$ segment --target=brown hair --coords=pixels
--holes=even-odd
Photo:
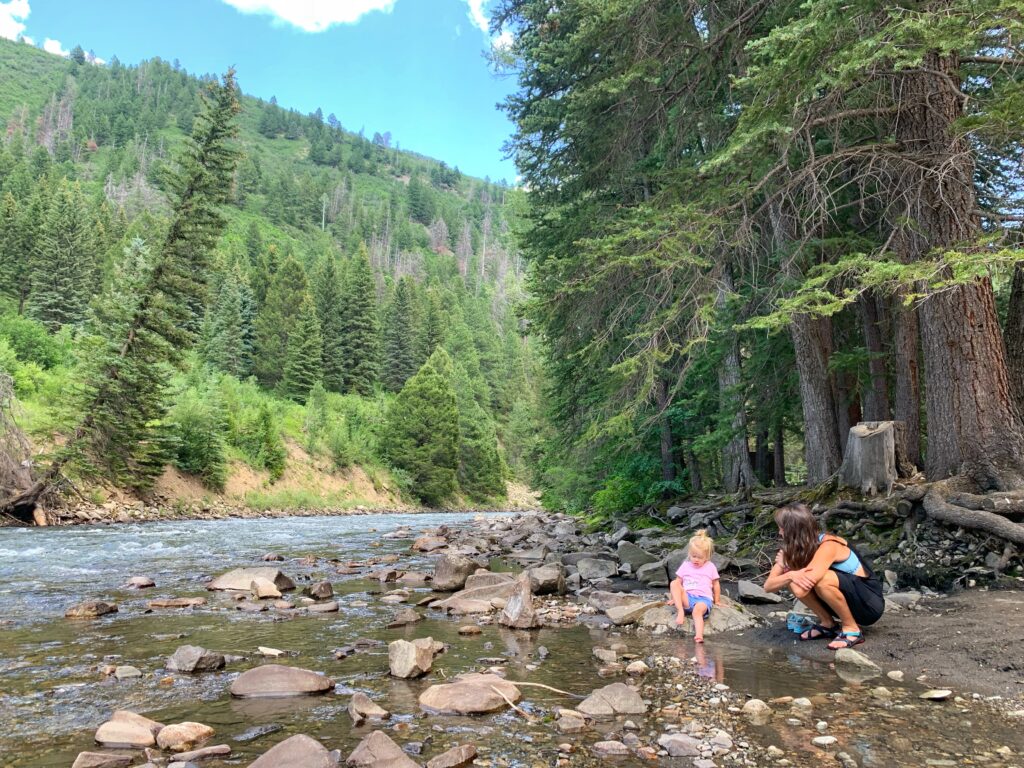
[[[776,509],[774,518],[781,531],[783,555],[787,569],[804,569],[811,561],[819,545],[818,535],[819,531],[818,524],[811,510],[804,503],[794,502]]]
[[[709,561],[714,553],[714,542],[712,538],[708,536],[705,529],[699,529],[689,541],[688,546],[688,551],[696,549],[703,554]]]

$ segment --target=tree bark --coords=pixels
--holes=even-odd
[[[1015,266],[1007,315],[1003,336],[1007,354],[1007,361],[1012,393],[1019,413],[1024,414],[1024,263],[1018,262]]]
[[[891,313],[893,320],[894,404],[893,412],[894,420],[905,423],[907,458],[917,467],[921,466],[921,442],[919,364],[919,332],[917,310],[915,306],[903,306],[903,292],[899,292],[893,297]]]
[[[882,341],[881,314],[877,294],[873,291],[868,291],[861,295],[859,304],[871,383],[871,387],[863,393],[863,419],[867,421],[884,421],[891,418],[889,402],[885,352]]]
[[[754,469],[759,482],[763,485],[767,485],[771,482],[770,471],[770,457],[768,443],[768,434],[767,430],[759,430],[756,435],[755,451],[754,458]]]
[[[773,479],[775,487],[782,487],[786,485],[785,472],[784,437],[782,425],[781,424],[776,427],[774,443]]]
[[[800,387],[804,426],[805,456],[809,484],[816,485],[830,477],[840,467],[841,457],[838,433],[836,427],[836,406],[830,382],[827,366],[831,345],[831,324],[828,318],[817,318],[806,315],[796,315],[793,320],[791,328]]]
[[[927,477],[936,480],[963,473],[983,490],[1003,490],[1024,486],[1024,427],[1011,391],[1007,362],[990,279],[986,278],[931,292],[920,305],[919,312],[925,367],[925,392],[928,426]],[[911,257],[926,256],[935,249],[952,248],[978,235],[972,149],[955,123],[963,116],[963,96],[950,85],[961,83],[957,56],[928,53],[919,69],[909,71],[894,81],[900,111],[896,125],[896,138],[904,148],[899,187],[891,192],[904,206],[900,227],[913,229],[902,240],[912,246]]]
[[[741,373],[738,339],[730,329],[723,340],[726,348],[719,371],[719,390],[720,408],[726,417],[731,416],[732,433],[722,452],[723,489],[733,494],[739,490],[756,487],[758,483],[750,461],[745,406],[742,390]],[[720,313],[725,313],[728,296],[734,289],[731,267],[727,264],[722,272],[716,303]]]
[[[662,479],[666,483],[673,482],[676,477],[676,470],[672,447],[673,445],[672,431],[667,410],[669,404],[667,386],[664,380],[659,379],[656,385],[655,397],[659,413],[660,443],[660,451]]]
[[[699,462],[691,447],[689,440],[684,447],[684,460],[689,478],[689,482],[692,493],[696,494],[701,493],[703,488],[702,477]]]

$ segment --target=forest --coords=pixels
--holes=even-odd
[[[924,501],[930,515],[1021,540],[1022,528],[984,510],[980,494],[1024,489],[1024,268],[1022,264],[1023,12],[1019,3],[998,1],[916,3],[743,1],[716,2],[503,0],[492,25],[513,34],[514,44],[496,61],[520,86],[503,106],[517,127],[509,144],[529,192],[528,224],[522,242],[530,267],[525,315],[544,343],[556,440],[542,458],[544,487],[555,504],[607,513],[642,508],[662,497],[711,490],[746,493],[760,485],[825,484],[840,468],[850,427],[861,421],[902,421],[908,461],[937,483]],[[964,505],[947,503],[958,492]]]
[[[3,478],[8,511],[22,509],[44,489],[102,497],[105,487],[147,494],[169,464],[217,493],[235,466],[245,465],[266,477],[265,487],[246,499],[252,505],[343,507],[359,499],[275,492],[274,485],[297,450],[340,473],[358,465],[376,485],[411,504],[483,503],[504,498],[508,480],[525,479],[539,416],[540,361],[514,310],[523,293],[523,264],[514,240],[522,194],[501,183],[467,177],[456,168],[397,148],[387,133],[368,138],[345,129],[334,114],[302,114],[243,95],[234,75],[194,77],[177,64],[156,59],[134,66],[97,64],[78,47],[65,60],[23,43],[0,40],[0,115],[7,125],[0,160],[0,366],[6,374]]]

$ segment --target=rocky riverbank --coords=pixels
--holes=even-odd
[[[501,768],[511,764],[599,765],[611,757],[628,763],[658,761],[681,766],[800,766],[961,765],[966,760],[999,766],[1018,765],[1024,746],[1015,729],[1024,711],[1013,689],[1020,675],[1006,655],[964,662],[952,628],[943,630],[944,605],[974,606],[999,593],[971,590],[950,598],[889,585],[890,610],[859,650],[832,655],[819,644],[798,643],[780,627],[792,606],[762,593],[748,576],[758,567],[738,556],[718,556],[727,598],[708,623],[706,647],[695,647],[664,603],[664,584],[685,553],[685,534],[663,529],[586,533],[572,517],[529,513],[508,518],[482,517],[467,525],[418,530],[408,527],[383,532],[375,543],[390,553],[359,560],[284,557],[269,551],[256,568],[246,564],[207,583],[207,598],[181,596],[149,601],[149,610],[184,609],[214,618],[227,610],[288,620],[367,606],[366,601],[345,600],[347,579],[372,580],[382,588],[373,601],[393,609],[387,628],[408,631],[378,652],[382,642],[371,637],[335,649],[334,659],[376,658],[391,685],[351,695],[347,709],[358,744],[347,746],[297,733],[275,745],[250,765],[256,768],[285,765],[453,768],[462,765]],[[123,711],[98,726],[94,739],[102,748],[82,751],[75,768],[145,764],[181,768],[193,760],[213,767],[231,759],[232,745],[218,742],[217,729],[187,717],[166,724]],[[184,644],[164,661],[164,680],[229,673],[232,699],[336,697],[345,686],[332,674],[268,645],[249,659]],[[829,680],[825,687],[757,698],[724,682],[725,667],[713,661],[718,643],[758,644],[766,657],[778,650],[829,660],[816,668]],[[584,627],[603,639],[573,655],[606,683],[575,695],[535,679],[558,658],[532,638],[539,632],[577,632]],[[920,621],[942,667],[922,671],[912,643],[900,657],[894,639]],[[459,647],[498,628],[517,654],[464,660]],[[999,631],[1012,648],[1024,623],[1006,605]],[[69,615],[111,615],[115,605],[105,604],[77,606]],[[109,664],[103,672],[119,680],[140,673],[130,665]],[[1008,689],[998,697],[983,696],[987,682],[999,679]],[[494,726],[517,733],[515,743],[497,745]]]

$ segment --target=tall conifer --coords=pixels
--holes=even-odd
[[[321,329],[323,382],[326,389],[336,392],[343,392],[345,383],[344,322],[343,316],[344,304],[343,290],[334,255],[330,254],[324,260],[314,279],[314,288],[317,312]]]
[[[294,323],[294,327],[289,336],[286,360],[281,385],[282,394],[298,403],[305,403],[312,387],[322,381],[322,344],[320,327],[314,303],[308,295],[302,301]]]
[[[399,281],[387,312],[384,334],[384,369],[383,378],[386,388],[397,393],[416,370],[416,362],[413,308],[407,279],[403,277]]]
[[[380,347],[378,314],[375,283],[365,244],[360,244],[359,250],[350,267],[346,282],[343,318],[343,343],[346,389],[364,395],[370,395],[379,378],[380,364]]]
[[[280,382],[287,360],[289,336],[294,327],[300,308],[308,290],[306,275],[301,265],[289,255],[274,276],[266,295],[266,300],[256,320],[256,357],[255,374],[265,386],[274,387]]]

